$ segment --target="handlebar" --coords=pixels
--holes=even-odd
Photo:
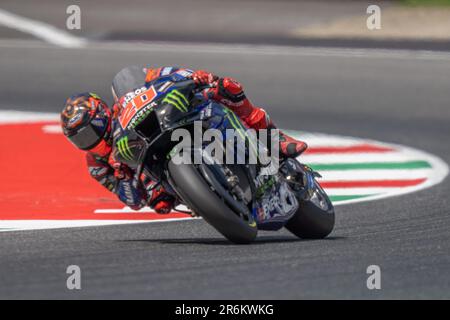
[[[215,84],[209,84],[197,85],[193,79],[187,79],[189,80],[184,80],[177,82],[177,84],[181,84],[187,86],[192,86],[192,91],[195,91],[199,92],[209,88],[214,88],[215,86]]]

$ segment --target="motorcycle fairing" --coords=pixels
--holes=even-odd
[[[290,188],[286,181],[282,180],[278,175],[264,176],[260,176],[254,181],[258,184],[255,197],[253,214],[258,224],[258,228],[262,230],[278,230],[294,215],[298,208],[299,204],[295,195]]]

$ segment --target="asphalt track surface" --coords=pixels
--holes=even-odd
[[[261,232],[255,244],[243,246],[231,244],[202,220],[192,221],[0,233],[0,298],[63,298],[237,299],[360,298],[450,298],[450,180],[446,180],[438,186],[404,196],[338,207],[336,229],[326,240],[307,241],[297,239],[285,231],[275,233]],[[210,69],[219,74],[234,76],[244,83],[249,97],[269,111],[280,127],[354,136],[407,145],[432,153],[450,163],[450,148],[448,142],[450,135],[450,72],[449,55],[440,56],[385,52],[378,54],[368,50],[358,56],[335,50],[313,51],[303,48],[254,52],[250,49],[211,49],[193,46],[144,46],[139,49],[125,44],[94,46],[82,49],[57,48],[37,42],[13,42],[0,43],[0,109],[59,112],[66,97],[75,91],[90,90],[110,98],[109,85],[114,73],[129,64],[176,65]],[[82,291],[66,290],[66,266],[76,264],[82,268]],[[366,268],[373,264],[380,265],[382,272],[382,290],[368,290],[366,286]]]

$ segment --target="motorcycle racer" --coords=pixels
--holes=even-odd
[[[61,124],[64,134],[77,148],[86,151],[86,160],[91,176],[110,191],[116,194],[121,201],[133,209],[137,210],[147,205],[151,207],[158,213],[169,213],[175,205],[175,198],[160,186],[155,186],[156,182],[143,173],[140,177],[136,177],[134,172],[124,164],[117,162],[113,155],[114,143],[117,137],[113,137],[113,133],[119,127],[117,119],[122,109],[126,104],[125,96],[117,97],[113,91],[115,103],[111,109],[97,94],[87,92],[74,95],[68,98],[61,114]],[[198,85],[210,85],[210,88],[204,90],[205,97],[221,103],[233,111],[248,127],[256,130],[263,129],[277,129],[264,109],[253,105],[246,96],[242,85],[232,78],[228,77],[221,78],[205,70],[193,71],[188,69],[172,67],[162,67],[154,69],[145,67],[145,87],[149,88],[158,77],[174,74],[180,78],[191,79]],[[307,147],[306,143],[296,140],[280,131],[280,152],[287,157],[295,157],[301,154]]]

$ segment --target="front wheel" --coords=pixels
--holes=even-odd
[[[285,225],[288,230],[300,238],[307,239],[320,239],[324,238],[332,232],[335,224],[335,215],[334,208],[329,198],[316,180],[315,182],[315,186],[313,190],[314,193],[310,200],[304,201],[306,200],[299,201],[299,208],[293,217]]]
[[[190,164],[176,164],[169,160],[168,167],[169,175],[175,189],[184,202],[195,212],[205,219],[205,220],[230,241],[240,244],[247,244],[252,242],[257,236],[257,228],[256,223],[250,223],[242,218],[228,206],[220,196],[213,189],[201,175],[195,166]]]

